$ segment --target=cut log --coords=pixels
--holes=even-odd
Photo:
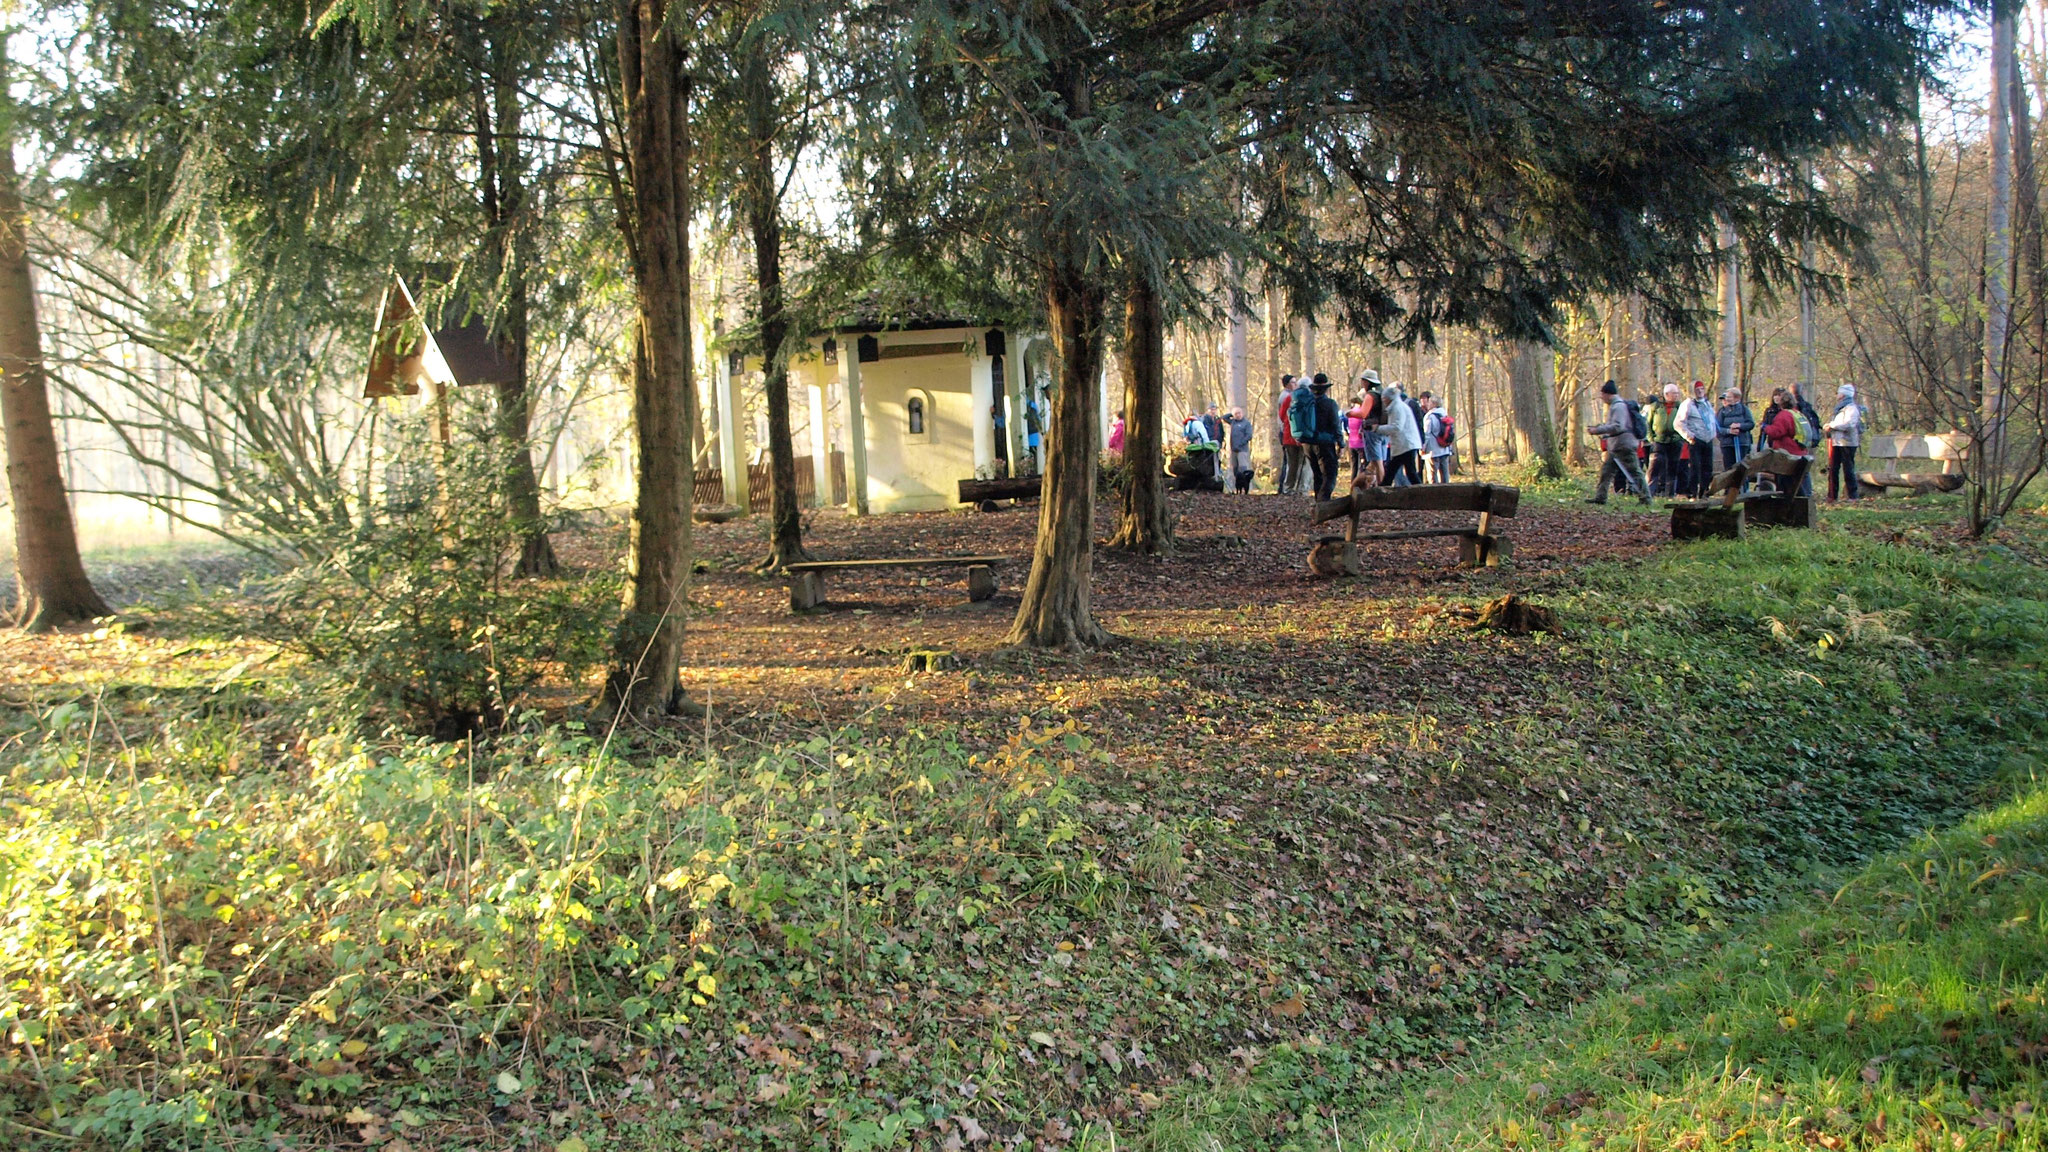
[[[1741,539],[1746,507],[1740,503],[1730,507],[1711,501],[1673,503],[1669,505],[1671,513],[1671,535],[1674,540],[1692,540],[1708,538]]]
[[[982,502],[1006,499],[1037,499],[1042,492],[1043,476],[985,479],[963,479],[958,481],[958,501],[964,504],[978,504]]]
[[[1224,487],[1222,480],[1215,474],[1215,458],[1213,453],[1186,454],[1173,460],[1167,469],[1175,481],[1175,490],[1182,491],[1200,490],[1223,491]]]
[[[1743,498],[1741,507],[1745,510],[1746,522],[1752,525],[1775,527],[1812,528],[1817,524],[1816,501],[1811,495],[1802,497],[1773,494],[1753,494]]]
[[[1319,523],[1365,511],[1461,511],[1484,512],[1512,518],[1518,509],[1519,489],[1511,486],[1486,484],[1459,484],[1392,487],[1353,488],[1351,494],[1316,504],[1313,522]]]

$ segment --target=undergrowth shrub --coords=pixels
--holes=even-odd
[[[6,829],[0,842],[0,1016],[0,1112],[101,1144],[259,1146],[282,1123],[325,1125],[335,1141],[390,1135],[392,1116],[449,1120],[482,1103],[517,1106],[538,1090],[582,1093],[591,1069],[637,1047],[694,1051],[670,1071],[703,1073],[718,1064],[690,1038],[745,1033],[754,1010],[805,986],[884,994],[932,948],[954,949],[1017,889],[1078,912],[1122,897],[1078,832],[1068,773],[1095,753],[1073,728],[1021,729],[995,755],[977,761],[946,739],[830,734],[744,762],[672,758],[631,766],[576,729],[508,733],[492,746],[420,742],[381,751],[335,734],[308,743],[302,773],[219,775],[225,743],[211,765],[171,773],[155,744],[80,757],[89,714],[70,706],[49,712],[5,781]],[[877,1124],[857,1097],[834,1111],[832,1125]]]
[[[544,680],[576,684],[605,659],[622,587],[619,576],[582,573],[563,579],[514,579],[510,571],[522,541],[505,501],[488,438],[482,443],[445,451],[438,472],[424,471],[395,486],[385,509],[337,539],[302,542],[303,563],[246,584],[242,600],[201,612],[212,629],[226,634],[257,637],[306,656],[324,680],[323,690],[396,717],[411,728],[448,739],[501,726]]]

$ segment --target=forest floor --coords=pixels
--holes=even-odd
[[[556,685],[551,713],[490,741],[448,746],[348,726],[266,645],[190,634],[153,615],[55,637],[0,637],[0,694],[15,705],[4,748],[0,994],[0,1120],[51,1146],[492,1148],[703,1147],[1106,1147],[1109,1133],[1162,1146],[1315,1147],[1328,1122],[1495,1037],[1501,1022],[1636,982],[1774,905],[1816,868],[1840,868],[1968,813],[2033,760],[2048,593],[2035,517],[1987,548],[1959,538],[1952,500],[1831,511],[1822,530],[1673,547],[1662,514],[1578,505],[1575,487],[1526,488],[1509,568],[1460,573],[1448,539],[1373,547],[1358,580],[1311,578],[1303,499],[1175,496],[1182,549],[1167,559],[1097,553],[1095,611],[1123,644],[1085,657],[1004,650],[1037,510],[812,520],[807,540],[821,559],[983,552],[1017,557],[995,601],[970,606],[959,578],[899,570],[829,576],[825,611],[792,617],[782,582],[751,574],[758,523],[702,527],[686,686],[712,717],[652,731],[585,731],[569,707],[588,686]],[[1559,612],[1559,631],[1517,637],[1464,627],[1457,611],[1511,590]],[[572,565],[594,573],[617,564],[620,532],[599,526],[561,543]],[[953,652],[947,671],[906,672],[910,649]]]

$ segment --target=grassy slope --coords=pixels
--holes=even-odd
[[[1537,591],[1565,612],[1565,638],[1518,640],[1433,629],[1410,606],[1328,599],[1242,610],[1230,632],[1343,656],[1311,689],[1261,679],[1260,660],[1199,633],[1140,652],[1158,691],[1115,698],[1156,733],[1181,712],[1220,724],[1203,773],[1164,769],[1099,712],[1075,729],[1055,712],[1004,741],[889,719],[797,746],[705,757],[701,747],[612,746],[573,731],[535,731],[473,758],[459,748],[318,733],[290,706],[289,687],[129,686],[101,701],[25,713],[0,759],[10,831],[0,838],[0,1013],[20,1038],[0,1048],[0,1115],[20,1133],[73,1132],[95,1145],[267,1147],[274,1131],[316,1146],[344,1140],[477,1148],[557,1144],[870,1148],[995,1133],[1063,1144],[1134,1129],[1189,1085],[1269,1084],[1256,1121],[1233,1122],[1226,1146],[1281,1145],[1391,1072],[1460,1050],[1507,1010],[1631,981],[1671,943],[1747,915],[1787,870],[1845,862],[1966,812],[2039,722],[2033,656],[2048,631],[2040,573],[2004,555],[1827,532],[1766,535],[1562,578]],[[1030,678],[1039,670],[991,663],[977,676]]]
[[[1604,994],[1560,1019],[1534,1018],[1486,1053],[1409,1084],[1395,1099],[1298,1121],[1281,1145],[1307,1149],[1654,1148],[1845,1148],[1890,1149],[2038,1148],[2048,1144],[2039,1113],[2048,1027],[2048,785],[2030,778],[2009,801],[1854,872],[1836,893],[1815,895],[1741,930],[1694,965],[1642,987]],[[1234,1147],[1271,1130],[1274,1114],[1316,1053],[1286,1052],[1272,1070],[1227,1089],[1178,1100],[1143,1138],[1123,1140],[1132,1149]]]

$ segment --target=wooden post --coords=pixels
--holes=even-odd
[[[967,568],[967,585],[969,600],[977,603],[989,600],[996,594],[997,586],[992,567],[987,565],[974,565]]]
[[[712,352],[720,471],[722,475],[724,502],[747,512],[751,510],[749,483],[750,479],[737,387],[731,365],[731,355],[722,349]]]
[[[851,515],[864,516],[869,514],[867,458],[859,344],[861,338],[857,335],[840,346],[840,371],[846,402],[845,424],[848,440],[847,450],[848,472],[848,510]]]
[[[831,489],[829,432],[826,421],[825,386],[823,375],[824,369],[820,360],[805,376],[812,455],[812,466],[814,483],[813,504],[821,507],[830,504]]]

